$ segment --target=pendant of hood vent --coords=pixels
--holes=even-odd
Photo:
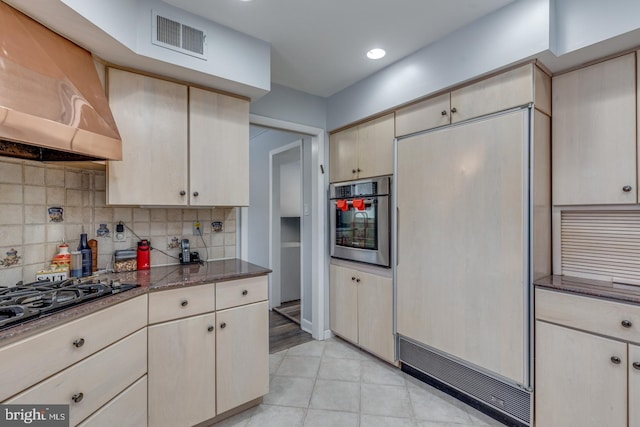
[[[42,160],[82,160],[97,159],[122,160],[122,142],[90,53],[4,3],[0,1],[0,155]]]

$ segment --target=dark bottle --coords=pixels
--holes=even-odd
[[[80,251],[82,255],[82,275],[83,277],[92,275],[92,251],[88,244],[87,235],[86,233],[82,233],[81,236],[80,243],[78,247],[78,251]]]

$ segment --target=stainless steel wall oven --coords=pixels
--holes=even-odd
[[[333,184],[330,185],[330,221],[331,257],[388,267],[391,265],[390,252],[391,233],[390,200],[391,176],[373,178]]]

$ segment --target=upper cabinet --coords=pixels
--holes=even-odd
[[[184,205],[187,201],[186,192],[188,188],[188,144],[187,87],[182,85],[120,70],[109,68],[109,102],[120,133],[123,140],[123,160],[107,162],[108,185],[107,204],[136,205]]]
[[[393,168],[394,113],[366,122],[354,127],[330,135],[330,182],[337,182],[393,174]]]
[[[123,140],[123,161],[108,162],[107,204],[114,205],[201,206],[247,206],[249,201],[249,104],[246,100],[120,70],[109,68],[109,101]]]
[[[527,64],[522,66],[463,87],[402,108],[396,111],[396,136],[402,136],[474,118],[534,102],[537,109],[549,115],[551,114],[551,101],[549,97],[550,77],[533,64]]]
[[[638,203],[637,188],[636,119],[636,56],[634,52],[626,55],[570,72],[553,78],[552,164],[553,188],[553,205],[626,204]]]
[[[205,90],[189,87],[189,124],[190,204],[200,206],[249,206],[249,101]]]

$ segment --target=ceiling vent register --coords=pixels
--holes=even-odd
[[[167,48],[201,59],[206,60],[204,52],[206,35],[205,31],[201,30],[166,17],[153,12],[152,15],[152,43],[159,46]]]

